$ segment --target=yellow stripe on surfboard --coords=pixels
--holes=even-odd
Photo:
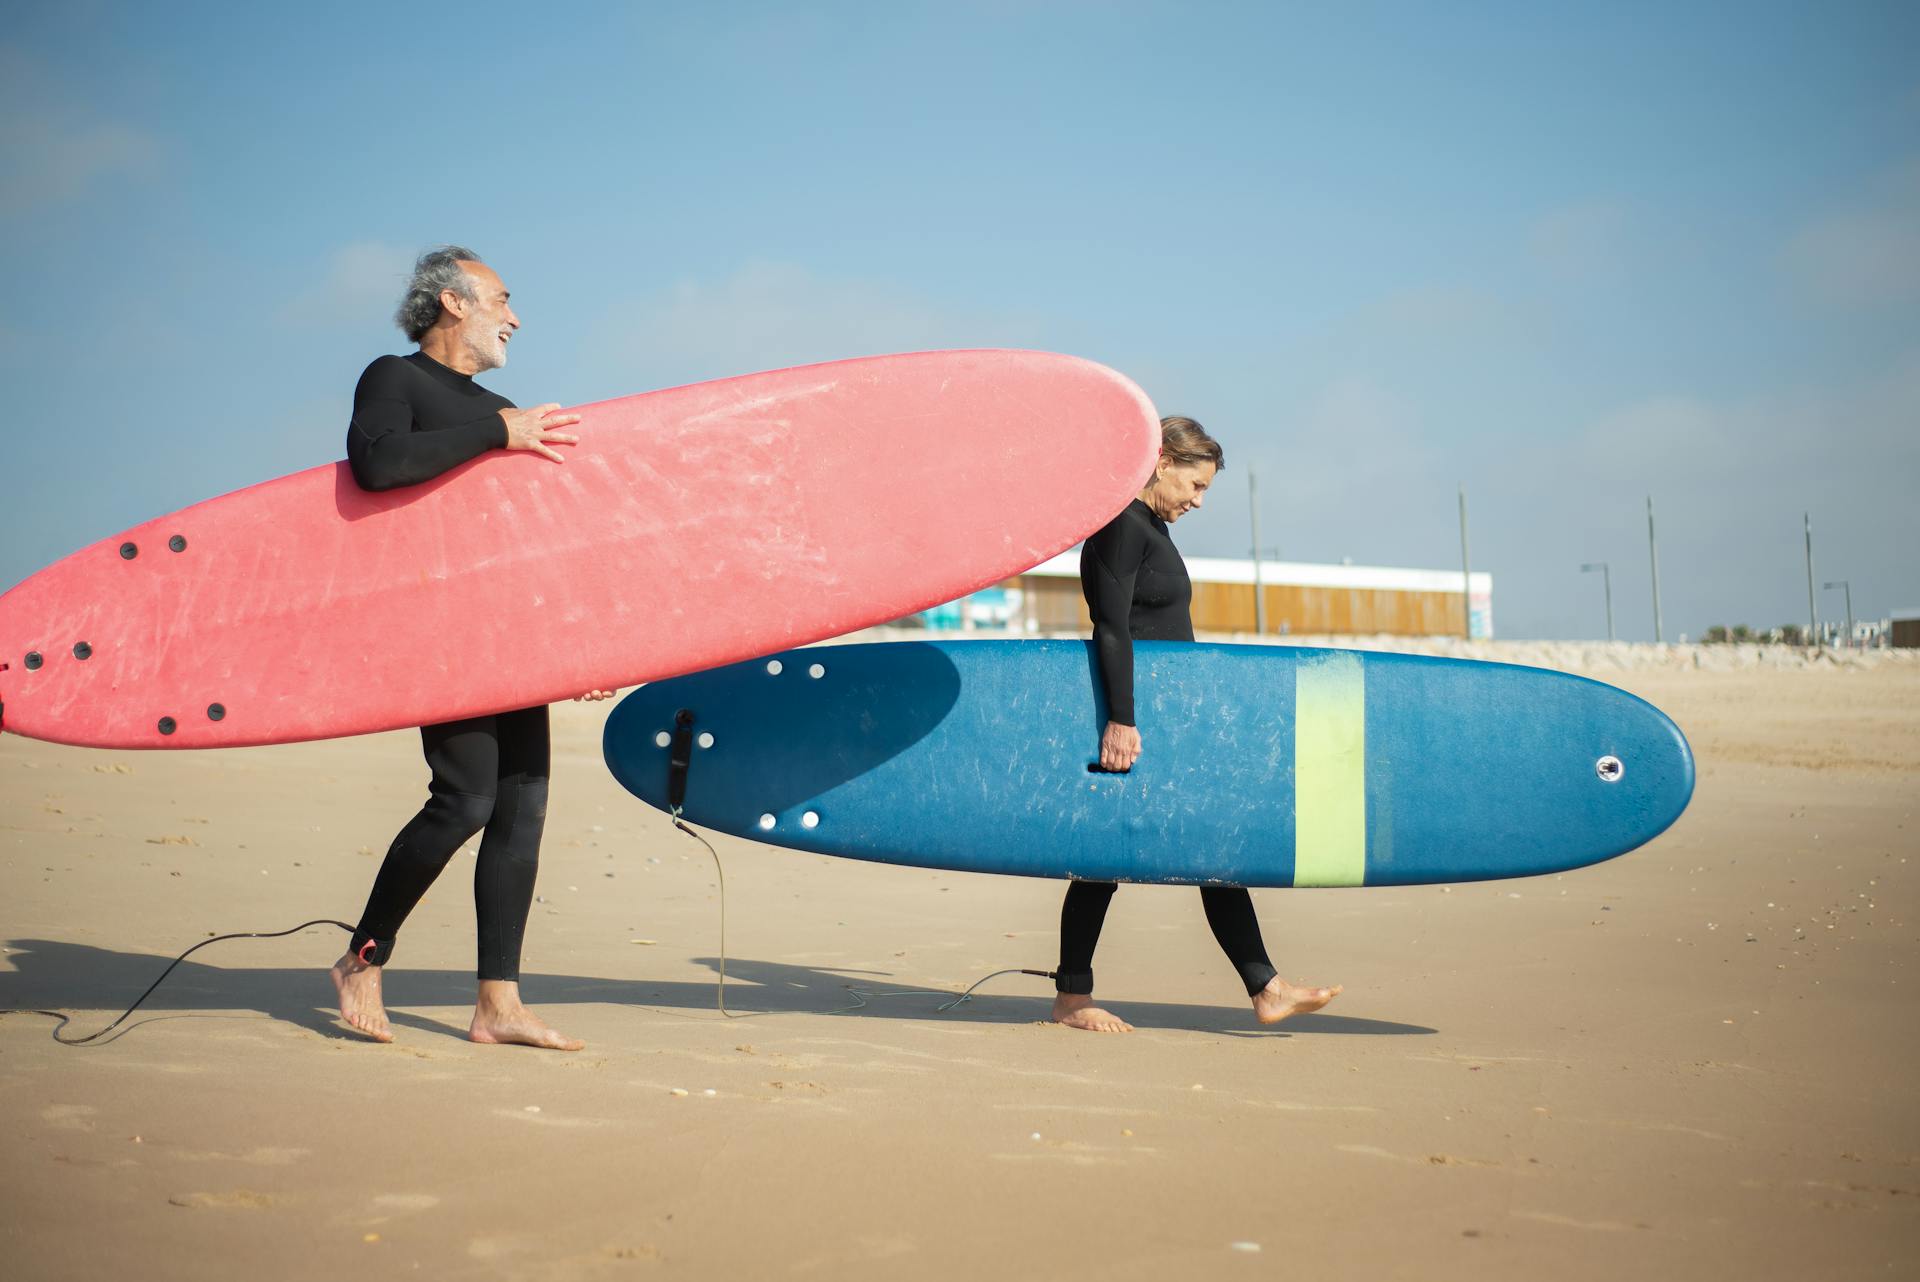
[[[1364,675],[1359,655],[1335,654],[1300,664],[1296,671],[1295,738],[1295,863],[1293,884],[1297,887],[1363,886],[1366,868],[1365,748]]]

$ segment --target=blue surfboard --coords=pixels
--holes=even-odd
[[[801,850],[931,868],[1108,881],[1284,887],[1433,884],[1553,873],[1612,858],[1654,839],[1684,811],[1695,783],[1692,753],[1678,726],[1646,701],[1594,680],[1523,666],[1384,653],[1199,643],[1135,642],[1136,714],[1145,750],[1130,773],[1100,773],[1097,746],[1107,715],[1090,642],[1032,640],[850,645],[805,649],[640,687],[617,706],[605,725],[604,755],[618,781],[649,804],[668,809],[677,719],[683,726],[684,817],[719,831]]]

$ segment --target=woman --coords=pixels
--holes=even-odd
[[[1224,459],[1222,447],[1192,418],[1170,417],[1162,420],[1163,443],[1155,470],[1134,502],[1082,546],[1082,587],[1093,622],[1093,638],[1110,714],[1100,744],[1101,767],[1112,772],[1129,770],[1144,750],[1134,716],[1132,640],[1194,641],[1190,610],[1193,589],[1184,564],[1169,535],[1169,525],[1199,507]],[[1202,886],[1199,891],[1210,927],[1245,983],[1256,1017],[1265,1024],[1323,1007],[1342,990],[1340,986],[1312,988],[1287,984],[1269,964],[1248,890],[1238,887]],[[1072,1028],[1104,1032],[1131,1032],[1131,1025],[1093,1003],[1092,958],[1115,883],[1076,881],[1069,885],[1062,911],[1060,955],[1052,1020]]]

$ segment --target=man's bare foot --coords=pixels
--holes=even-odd
[[[1133,1031],[1132,1026],[1107,1010],[1094,1005],[1090,995],[1061,993],[1057,996],[1050,1015],[1050,1020],[1068,1027],[1086,1031],[1123,1033]]]
[[[370,965],[349,951],[330,969],[330,977],[337,991],[341,1016],[346,1023],[374,1041],[385,1043],[393,1041],[393,1036],[384,1008],[381,985],[381,967]]]
[[[517,981],[480,981],[479,995],[469,1033],[469,1040],[483,1044],[513,1044],[568,1051],[584,1049],[584,1041],[565,1036],[552,1028],[521,1003]]]
[[[1343,991],[1343,986],[1309,987],[1291,985],[1276,975],[1265,988],[1252,997],[1252,1006],[1258,1020],[1264,1024],[1276,1023],[1295,1015],[1319,1010]]]

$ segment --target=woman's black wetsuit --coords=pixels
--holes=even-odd
[[[1093,622],[1093,638],[1107,700],[1109,721],[1134,725],[1133,640],[1193,641],[1190,579],[1165,522],[1137,498],[1121,514],[1084,542],[1081,559],[1081,583]],[[1252,996],[1277,975],[1267,956],[1249,892],[1239,887],[1204,886],[1199,889],[1209,925]],[[1092,959],[1115,883],[1073,881],[1067,891],[1061,917],[1061,952],[1055,986],[1060,993],[1089,994],[1093,991]]]
[[[474,885],[478,932],[478,977],[482,980],[517,980],[525,926],[532,899],[547,801],[550,752],[548,709],[544,706],[422,727],[423,750],[431,772],[428,801],[395,837],[378,874],[351,945],[365,960],[384,964],[402,923],[454,853],[473,834],[484,830],[478,853]],[[370,364],[357,386],[346,448],[355,481],[368,490],[384,490],[428,481],[487,450],[506,446],[506,426],[498,411],[513,403],[420,352],[406,357],[384,356]]]

